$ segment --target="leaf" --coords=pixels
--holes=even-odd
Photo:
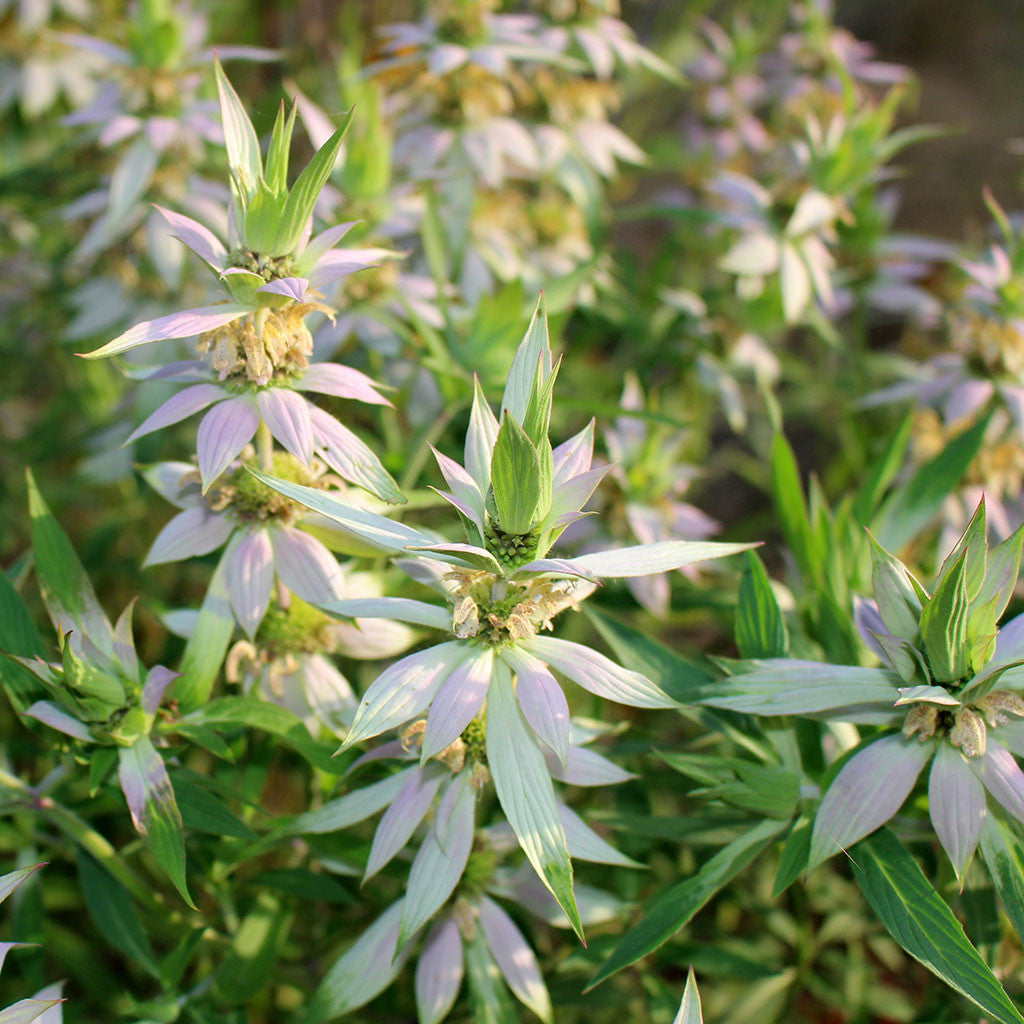
[[[642,920],[627,933],[587,987],[586,992],[661,946],[689,922],[708,900],[750,863],[785,826],[784,822],[768,820],[761,823],[722,849],[703,865],[696,874],[666,889],[651,901]]]
[[[37,488],[31,470],[26,470],[33,551],[40,588],[51,620],[62,633],[74,628],[83,631],[102,653],[114,659],[114,643],[112,626],[99,603],[92,585],[70,541],[53,516]]]
[[[140,736],[130,747],[119,747],[119,777],[136,829],[144,840],[148,848],[186,902],[196,909],[187,888],[183,828],[181,816],[163,758],[155,749],[149,737]]]
[[[25,603],[4,573],[0,571],[0,650],[26,658],[45,658],[48,653]],[[4,657],[0,662],[0,678],[15,710],[21,713],[41,692],[39,683],[34,675],[18,662]]]
[[[573,872],[564,831],[559,815],[553,787],[543,755],[522,715],[515,693],[510,671],[500,659],[496,659],[493,678],[488,696],[487,735],[488,762],[500,804],[527,857],[563,910],[577,934],[583,940],[582,927],[573,892]]]
[[[52,1000],[39,1000],[31,998],[22,1000],[4,1009],[0,1009],[0,1024],[31,1024],[39,1018],[48,1010],[64,1001],[60,999]]]
[[[970,654],[966,641],[968,609],[967,578],[967,565],[968,553],[964,551],[946,573],[931,599],[923,607],[920,625],[924,649],[933,679],[941,683],[950,683],[960,680],[969,672]]]
[[[809,860],[812,822],[808,817],[802,817],[793,828],[786,840],[781,853],[771,895],[773,900],[787,889],[804,871]]]
[[[322,190],[331,174],[345,135],[351,121],[352,111],[350,110],[343,116],[341,125],[316,153],[308,165],[304,168],[289,192],[283,208],[273,251],[268,255],[281,256],[292,254],[297,246]]]
[[[467,976],[474,1013],[474,1024],[521,1024],[522,1018],[503,981],[500,970],[488,951],[481,929],[477,928],[472,939],[464,944]]]
[[[0,903],[7,899],[14,891],[45,864],[40,863],[8,873],[0,877]]]
[[[334,775],[344,774],[347,765],[330,757],[328,749],[314,741],[299,717],[287,709],[267,703],[256,698],[229,696],[214,700],[189,714],[183,721],[184,725],[219,726],[234,728],[256,728],[279,737],[315,767]]]
[[[973,1002],[993,1021],[1002,1024],[1024,1024],[1024,1020],[984,960],[965,935],[961,926],[950,909],[931,885],[909,853],[889,830],[883,829],[855,846],[851,853],[855,878],[866,898],[888,931],[905,950],[947,984]]]
[[[286,117],[285,106],[282,100],[273,128],[271,140],[264,167],[264,179],[273,193],[278,196],[284,193],[287,188],[289,153],[298,106],[297,101],[293,101],[291,110]]]
[[[491,462],[491,480],[499,527],[505,534],[520,535],[527,534],[533,525],[541,498],[541,471],[538,453],[520,424],[511,415],[505,415],[502,419]]]
[[[77,855],[77,867],[81,891],[89,914],[100,935],[115,948],[143,967],[156,978],[160,976],[151,946],[128,892],[100,865],[80,849]]]
[[[214,977],[214,989],[217,996],[229,1004],[238,1005],[247,1001],[258,992],[271,980],[281,944],[286,940],[292,915],[283,907],[280,897],[264,890],[257,895],[255,907],[244,917],[232,936],[230,948],[222,960]]]
[[[986,865],[1004,908],[1019,937],[1024,941],[1024,844],[1013,828],[990,810],[986,816],[981,835],[980,847]]]
[[[775,434],[772,441],[771,456],[773,495],[777,514],[787,545],[792,552],[802,573],[808,581],[819,578],[822,556],[812,530],[798,465],[792,449],[781,430]]]
[[[518,347],[508,374],[501,405],[502,419],[507,411],[520,425],[525,423],[531,395],[539,375],[542,382],[552,373],[552,362],[547,317],[543,292],[541,293],[526,332]]]
[[[754,551],[747,553],[746,565],[741,579],[737,603],[735,631],[737,647],[742,658],[766,658],[785,657],[788,653],[788,634],[782,613],[770,584],[770,580],[761,560]]]
[[[255,840],[257,835],[231,811],[225,803],[206,788],[188,781],[176,772],[172,777],[174,791],[185,828],[212,835]]]
[[[877,458],[873,459],[867,469],[867,475],[855,495],[852,508],[853,518],[862,526],[869,526],[882,495],[904,464],[904,458],[911,435],[914,416],[912,412],[906,415],[898,428],[890,437],[884,449]]]
[[[688,972],[687,980],[679,1010],[672,1024],[703,1024],[701,1001],[692,966]]]
[[[614,618],[600,609],[584,604],[583,610],[620,662],[626,667],[646,677],[675,700],[685,704],[695,702],[702,687],[711,681],[698,665],[631,626]]]
[[[876,522],[876,535],[880,543],[889,550],[898,550],[919,533],[938,512],[945,498],[954,491],[981,447],[990,417],[986,415],[970,428],[953,439],[940,454],[925,464],[883,504]]]
[[[256,188],[261,175],[262,164],[258,139],[250,119],[236,92],[228,80],[220,62],[215,60],[215,72],[229,166],[245,189],[247,198]]]

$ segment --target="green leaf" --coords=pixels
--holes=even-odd
[[[968,602],[973,602],[978,596],[985,580],[988,548],[985,502],[982,498],[969,524],[953,549],[944,561],[936,580],[936,590],[950,571],[951,572],[962,554],[966,558],[965,585]]]
[[[353,115],[351,109],[343,116],[341,125],[317,152],[296,180],[288,194],[281,214],[277,238],[269,256],[281,256],[293,254],[312,214],[321,191],[332,173],[343,140]]]
[[[687,980],[680,1006],[673,1024],[703,1024],[701,1001],[692,966],[688,973]]]
[[[1013,827],[1008,825],[990,808],[984,822],[980,843],[982,855],[1005,911],[1019,937],[1024,941],[1024,844]]]
[[[882,547],[869,532],[868,536],[872,562],[872,581],[873,593],[880,615],[887,630],[894,636],[913,642],[918,638],[923,589],[900,561]]]
[[[152,975],[159,978],[159,972],[149,940],[144,930],[128,892],[104,868],[80,849],[77,854],[77,867],[81,891],[89,914],[101,936],[115,948],[147,970]]]
[[[491,462],[491,474],[494,502],[497,513],[498,526],[505,534],[526,535],[534,524],[541,499],[541,467],[538,453],[523,429],[513,416],[506,414],[502,419]]]
[[[271,980],[280,947],[286,938],[292,915],[284,908],[280,897],[270,892],[262,892],[257,895],[255,907],[248,913],[234,932],[230,948],[221,963],[214,977],[215,994],[228,1004],[235,1005],[244,1003],[257,993]]]
[[[286,190],[290,148],[297,111],[297,101],[293,101],[290,113],[286,117],[284,101],[281,102],[274,126],[269,149],[264,167],[264,179],[274,196],[281,196]]]
[[[588,604],[583,604],[583,610],[623,666],[643,675],[671,697],[683,704],[692,704],[698,699],[702,688],[711,682],[710,677],[696,664],[633,627]]]
[[[541,293],[529,326],[517,350],[509,371],[501,405],[502,417],[507,411],[520,424],[525,423],[531,396],[534,390],[535,381],[548,379],[552,372],[552,365],[547,317],[543,292]]]
[[[876,522],[876,537],[885,548],[898,551],[919,533],[939,511],[946,497],[956,489],[982,445],[990,416],[986,415],[970,428],[953,439],[942,452],[925,464],[883,504]]]
[[[496,660],[487,702],[487,741],[488,762],[500,804],[525,854],[560,906],[579,937],[585,941],[573,890],[573,873],[565,835],[558,811],[552,782],[542,754],[521,713],[510,672],[502,661]]]
[[[119,748],[119,777],[136,829],[142,837],[147,847],[185,901],[196,909],[187,887],[183,827],[181,816],[163,758],[156,750],[148,736],[143,735],[130,746]]]
[[[253,889],[270,888],[307,901],[323,901],[342,904],[352,904],[356,902],[346,888],[329,875],[303,868],[280,868],[262,871],[247,881]]]
[[[230,728],[255,728],[278,736],[315,767],[334,775],[344,774],[348,762],[330,757],[329,749],[314,741],[299,717],[287,709],[270,704],[256,698],[230,696],[214,700],[193,712],[184,719],[185,725],[218,726]]]
[[[230,541],[211,579],[192,632],[186,644],[179,670],[180,674],[171,684],[171,695],[184,713],[205,705],[209,699],[213,684],[218,675],[235,628],[235,619],[231,608],[226,576],[226,566],[237,544]]]
[[[968,554],[965,550],[946,573],[931,599],[925,605],[922,611],[920,625],[924,649],[933,679],[941,683],[960,681],[969,671],[970,653],[967,643],[967,625],[968,603],[966,579]]]
[[[780,431],[773,436],[771,452],[773,495],[777,513],[787,545],[792,552],[799,568],[808,581],[819,578],[821,563],[821,555],[812,531],[799,470],[794,453],[785,437]]]
[[[235,177],[245,190],[245,201],[255,191],[261,172],[261,161],[259,143],[255,130],[241,101],[228,80],[220,61],[215,60],[215,72],[229,165]]]
[[[82,630],[102,653],[113,660],[114,654],[113,628],[99,603],[92,585],[70,541],[53,516],[37,488],[31,470],[26,470],[32,541],[37,575],[42,595],[51,619],[62,633],[72,629]]]
[[[6,653],[28,658],[46,658],[48,653],[26,605],[5,574],[0,571],[0,649]],[[20,713],[41,694],[40,684],[32,672],[16,661],[9,658],[0,659],[0,679],[15,710]]]
[[[882,495],[904,464],[904,458],[911,435],[914,417],[912,413],[908,413],[892,436],[879,456],[871,461],[865,480],[857,490],[852,509],[854,518],[861,526],[869,526]]]
[[[1024,547],[1024,524],[1009,537],[988,552],[985,579],[969,610],[967,631],[972,653],[972,667],[977,671],[991,657],[997,631],[997,624],[1011,598],[1019,576],[1022,551]]]
[[[172,777],[174,791],[184,827],[193,830],[212,835],[254,840],[257,836],[242,820],[237,817],[221,799],[202,786],[192,783],[181,777],[180,773],[175,773]]]
[[[771,895],[773,900],[787,889],[805,870],[809,859],[812,830],[812,819],[803,816],[793,828],[786,840],[781,854]]]
[[[474,1024],[521,1024],[521,1016],[503,980],[500,970],[491,956],[481,930],[478,926],[472,939],[464,944],[464,951],[470,994],[474,1012]]]
[[[984,960],[967,938],[955,916],[926,878],[912,857],[889,830],[883,828],[855,846],[850,854],[858,886],[888,931],[905,950],[947,984],[973,1002],[994,1022],[1001,1024],[1024,1024],[1024,1020]]]
[[[0,876],[0,903],[2,903],[29,878],[45,864],[39,863]]]
[[[785,657],[788,653],[788,634],[781,610],[776,599],[767,573],[758,555],[752,551],[747,553],[746,565],[741,579],[738,596],[735,627],[737,647],[742,658],[762,658]]]
[[[768,820],[761,823],[722,849],[703,865],[696,874],[672,886],[658,895],[648,904],[644,918],[627,933],[587,987],[587,991],[661,946],[689,922],[711,897],[745,868],[785,826],[784,822]]]

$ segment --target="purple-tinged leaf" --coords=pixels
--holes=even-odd
[[[664,541],[653,544],[634,546],[582,555],[574,560],[588,569],[596,576],[610,578],[629,578],[674,570],[692,564],[715,558],[727,557],[754,548],[756,544],[737,544],[703,541]]]
[[[324,461],[343,478],[367,490],[389,503],[401,503],[405,501],[398,486],[377,457],[362,440],[327,413],[311,405],[309,411],[313,427],[315,444]]]
[[[552,521],[567,513],[581,510],[609,470],[610,466],[602,466],[582,473],[556,485],[553,490],[552,503],[549,516]]]
[[[168,687],[181,674],[158,664],[148,672],[141,696],[141,706],[146,715],[155,715],[158,708]]]
[[[24,999],[0,1011],[0,1024],[31,1024],[40,1020],[43,1014],[52,1008],[61,1004],[63,999],[49,1000]]]
[[[451,916],[441,919],[429,933],[417,963],[415,975],[415,987],[417,1011],[420,1024],[437,1024],[445,1018],[453,1006],[463,979],[463,946],[459,928]]]
[[[160,366],[138,365],[127,365],[123,371],[126,377],[138,381],[163,381],[175,383],[185,383],[210,382],[213,376],[209,363],[201,360],[181,360]]]
[[[545,558],[535,560],[525,564],[516,569],[513,575],[514,579],[526,579],[533,575],[547,575],[554,577],[581,578],[593,583],[597,579],[588,568],[574,559]]]
[[[299,277],[286,277],[273,280],[262,285],[256,289],[257,293],[268,293],[281,295],[300,303],[304,301],[309,287],[309,280]]]
[[[185,853],[182,820],[163,759],[153,746],[148,736],[141,736],[132,746],[119,748],[119,779],[136,829],[144,840],[148,848],[186,902],[195,909],[187,887],[185,868]]]
[[[21,714],[34,719],[64,734],[85,742],[94,742],[93,738],[87,725],[65,711],[55,703],[48,701],[37,701],[30,706]]]
[[[226,542],[236,528],[235,522],[225,513],[211,511],[205,504],[197,507],[188,508],[171,519],[157,536],[144,561],[143,568],[207,554],[217,549]]]
[[[490,470],[491,460],[499,429],[499,425],[484,395],[478,379],[474,378],[474,398],[466,437],[464,458],[466,470],[475,481],[480,492],[486,494],[490,484]]]
[[[320,605],[340,598],[344,590],[344,577],[340,566],[336,559],[322,543],[303,531],[292,527],[284,527],[271,531],[272,541],[278,578],[290,590],[309,603]]]
[[[78,353],[82,358],[93,359],[106,358],[160,340],[192,337],[225,325],[242,317],[250,311],[250,307],[239,303],[226,303],[184,311],[137,324],[124,333],[96,350],[86,353]]]
[[[645,868],[646,866],[630,858],[619,851],[588,826],[574,811],[564,804],[559,804],[559,814],[562,822],[571,856],[586,861],[633,868]]]
[[[448,788],[432,827],[416,856],[410,869],[398,942],[399,949],[423,927],[451,895],[462,877],[473,845],[476,795],[471,772],[463,771],[453,779]],[[444,828],[443,842],[440,832]]]
[[[572,479],[590,470],[593,456],[594,436],[594,422],[593,420],[581,431],[553,450],[553,486],[558,489]]]
[[[221,402],[206,414],[200,424],[197,434],[197,448],[200,473],[204,493],[238,455],[255,434],[260,422],[260,415],[251,399],[246,396],[239,396]]]
[[[376,383],[365,374],[353,368],[331,363],[321,363],[310,366],[293,385],[297,390],[315,392],[377,405],[392,406],[391,402],[378,392]]]
[[[305,1024],[323,1024],[364,1005],[385,989],[401,970],[408,955],[408,950],[398,950],[397,942],[404,901],[399,900],[387,909],[346,951],[330,968],[314,995],[304,1018]]]
[[[519,642],[519,646],[595,695],[629,706],[652,708],[674,708],[679,704],[653,682],[639,673],[619,666],[603,655],[583,645],[551,637],[536,636]]]
[[[703,1019],[701,1002],[692,966],[690,967],[681,1003],[673,1024],[703,1024]]]
[[[462,565],[467,565],[484,571],[502,575],[501,567],[495,558],[486,549],[470,544],[454,543],[441,543],[409,545],[405,550],[416,552],[427,552],[432,557]]]
[[[438,689],[431,703],[422,740],[421,760],[424,762],[443,751],[460,736],[462,732],[478,713],[486,697],[490,683],[494,656],[492,648],[486,647],[479,649],[453,671]]]
[[[288,832],[294,834],[324,834],[339,831],[364,820],[391,804],[407,783],[420,769],[411,767],[402,770],[377,782],[327,802],[322,807],[300,814],[288,827]]]
[[[304,464],[308,465],[312,457],[314,440],[309,403],[300,394],[285,388],[269,388],[258,391],[257,402],[260,414],[275,438]]]
[[[186,419],[210,405],[226,397],[226,392],[214,383],[200,383],[184,389],[165,402],[140,425],[122,444],[126,445],[150,433]]]
[[[984,755],[969,760],[970,766],[990,794],[1012,815],[1020,821],[1024,821],[1024,774],[1011,753],[999,743],[994,741],[990,734]]]
[[[31,999],[52,1004],[40,1017],[36,1018],[35,1024],[63,1024],[63,1005],[66,1000],[63,995],[64,980],[46,986],[35,993]]]
[[[564,768],[567,764],[570,716],[567,700],[559,684],[541,661],[526,652],[511,646],[501,651],[501,657],[517,676],[516,693],[524,717],[537,736],[550,748]]]
[[[133,635],[133,613],[137,598],[133,598],[119,616],[114,629],[114,654],[119,666],[128,677],[136,680],[140,678],[141,666],[136,652]]]
[[[163,498],[180,509],[192,507],[198,503],[198,477],[195,465],[191,463],[171,461],[153,464],[144,469],[142,474],[147,483]]]
[[[309,278],[311,286],[322,292],[326,286],[354,273],[380,265],[381,261],[395,254],[383,249],[345,250],[337,249],[329,252],[319,259],[315,267],[310,271]]]
[[[811,870],[836,853],[847,848],[885,824],[900,808],[913,788],[922,770],[934,752],[934,743],[924,743],[898,735],[891,735],[875,741],[859,751],[842,767],[822,799],[813,827],[807,871]]]
[[[45,862],[32,865],[0,876],[0,904],[38,870],[45,866]]]
[[[297,264],[302,274],[307,274],[325,254],[333,248],[351,229],[358,221],[353,221],[334,225],[312,238],[302,251],[297,260]],[[324,139],[333,133],[333,128]]]
[[[391,802],[380,821],[374,835],[363,878],[364,883],[380,871],[399,852],[403,849],[429,810],[445,778],[445,771],[438,766],[432,765],[410,773],[401,789]]]
[[[464,644],[452,641],[435,646],[406,657],[388,668],[372,683],[362,700],[351,729],[342,749],[403,724],[426,709],[444,681],[470,653]]]
[[[8,942],[0,942],[0,972],[1,974],[6,957],[10,950],[20,948],[28,948],[38,945],[34,943]]]
[[[478,919],[488,946],[508,986],[518,999],[544,1021],[549,1023],[553,1020],[551,1003],[534,953],[512,920],[500,906],[486,896],[482,896],[478,908]]]
[[[156,210],[163,216],[170,226],[175,237],[181,241],[216,271],[223,271],[227,256],[227,251],[219,239],[203,225],[189,217],[169,210],[157,204],[153,204]]]
[[[573,892],[573,873],[564,831],[558,812],[553,786],[541,750],[520,710],[510,670],[500,659],[495,662],[491,687],[489,692],[486,739],[489,765],[499,802],[527,857],[565,913],[577,934],[583,940],[582,927]]]
[[[474,514],[471,518],[482,528],[483,524],[485,493],[481,491],[472,475],[456,462],[431,446],[434,457],[449,488],[455,497],[472,509]]]
[[[385,597],[370,597],[328,601],[320,603],[322,610],[341,617],[370,619],[381,618],[452,632],[452,614],[449,608],[412,599]]]
[[[240,542],[226,566],[226,581],[232,607],[238,623],[252,640],[269,604],[274,577],[274,564],[273,549],[268,533],[264,528],[250,531]]]
[[[583,747],[569,746],[565,768],[553,756],[545,754],[545,758],[551,777],[567,784],[585,787],[594,787],[620,784],[636,777],[602,755]]]
[[[932,823],[938,836],[952,863],[958,878],[962,879],[980,839],[986,812],[985,789],[960,751],[943,741],[938,746],[929,777],[929,810]]]

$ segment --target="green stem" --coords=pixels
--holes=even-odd
[[[267,473],[273,473],[273,451],[274,447],[273,438],[269,427],[261,417],[256,437],[256,445],[260,469]]]

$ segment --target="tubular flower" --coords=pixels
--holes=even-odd
[[[344,746],[396,729],[425,714],[420,755],[424,763],[483,723],[488,765],[501,805],[527,856],[577,928],[566,837],[558,815],[546,754],[566,770],[570,751],[568,703],[552,669],[595,694],[623,704],[651,708],[675,707],[675,700],[640,673],[627,670],[584,645],[541,635],[557,616],[591,592],[599,579],[642,576],[745,550],[749,545],[671,541],[587,554],[571,560],[548,556],[565,527],[585,514],[581,510],[606,470],[592,468],[593,424],[554,450],[548,438],[554,377],[544,306],[540,303],[510,369],[499,420],[477,388],[465,448],[466,467],[439,453],[437,459],[451,492],[440,492],[459,512],[467,536],[465,542],[442,542],[425,532],[343,504],[334,497],[290,481],[255,474],[266,486],[331,518],[361,538],[396,554],[417,555],[412,572],[430,578],[446,597],[445,606],[399,598],[324,602],[321,608],[340,617],[389,618],[445,631],[448,640],[407,657],[388,668],[365,692]],[[538,815],[547,823],[542,833],[537,831]]]
[[[715,685],[702,704],[760,715],[802,714],[834,720],[891,727],[882,735],[857,751],[838,772],[821,801],[812,831],[810,868],[876,830],[899,810],[929,762],[929,807],[932,824],[959,877],[963,876],[986,827],[986,791],[1012,816],[1024,822],[1024,775],[1013,754],[1024,755],[1024,721],[1009,722],[1009,716],[1024,716],[1024,617],[1015,618],[1000,631],[996,625],[1016,586],[1024,540],[1024,527],[990,551],[987,540],[984,502],[942,567],[931,595],[900,562],[872,540],[874,604],[862,604],[858,616],[864,634],[887,667],[879,668],[823,665],[814,662],[775,658],[745,664],[742,671]]]

